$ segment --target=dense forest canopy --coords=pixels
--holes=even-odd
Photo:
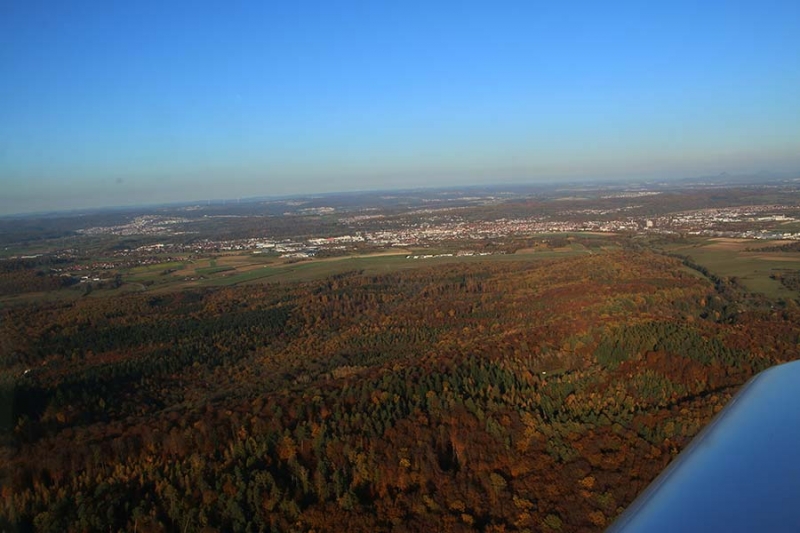
[[[10,306],[2,311],[2,459],[0,463],[0,529],[55,531],[117,530],[140,531],[274,531],[379,530],[598,531],[610,523],[751,375],[770,365],[799,357],[800,317],[793,302],[776,303],[747,294],[731,280],[705,276],[688,262],[643,249],[623,249],[550,260],[450,264],[374,275],[353,271],[315,281],[125,295],[28,306]]]

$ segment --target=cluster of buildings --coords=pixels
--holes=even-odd
[[[171,217],[156,215],[144,215],[135,218],[127,224],[112,226],[101,226],[82,229],[76,231],[80,234],[87,235],[116,235],[120,236],[143,235],[175,235],[185,233],[175,231],[174,225],[190,222],[190,219],[179,217]]]
[[[276,240],[257,238],[219,241],[203,240],[187,245],[151,245],[148,250],[195,252],[250,251],[257,253],[275,253],[284,257],[301,258],[313,256],[322,250],[346,250],[358,247],[421,246],[447,241],[496,239],[506,237],[569,232],[604,232],[609,233],[630,232],[679,233],[747,238],[800,239],[800,233],[761,229],[756,226],[771,226],[792,222],[794,218],[781,213],[788,210],[788,206],[767,205],[698,210],[651,217],[631,216],[618,216],[639,206],[629,206],[611,209],[586,209],[560,212],[557,217],[502,218],[495,220],[465,220],[450,208],[427,210],[426,216],[414,222],[407,218],[388,218],[381,215],[372,215],[348,217],[339,222],[350,231],[338,236]],[[742,228],[730,228],[730,224],[747,226]]]
[[[654,217],[646,222],[646,230],[664,233],[686,233],[690,235],[697,235],[738,238],[765,239],[787,239],[796,240],[800,239],[800,231],[781,231],[780,226],[787,225],[799,220],[783,213],[797,209],[790,206],[776,205],[763,205],[759,206],[750,206],[703,209]]]
[[[466,220],[457,208],[421,209],[396,217],[375,213],[350,216],[338,220],[343,232],[339,235],[301,239],[275,239],[267,237],[222,240],[196,239],[189,243],[169,242],[152,244],[118,253],[122,255],[158,255],[163,262],[163,255],[183,253],[203,254],[236,251],[273,254],[289,258],[304,258],[316,255],[322,251],[345,251],[372,247],[409,246],[424,246],[445,241],[498,239],[507,237],[570,232],[605,232],[680,233],[700,235],[763,239],[800,239],[800,232],[775,229],[797,220],[787,214],[796,211],[796,206],[768,205],[703,209],[648,217],[631,215],[630,211],[642,206],[632,205],[618,208],[596,208],[562,211],[553,216],[545,215],[522,218],[502,218],[494,220]],[[102,233],[121,235],[180,235],[175,225],[192,221],[184,218],[148,215],[138,217],[126,225],[85,229],[81,232],[87,235]],[[92,264],[93,269],[118,268],[118,262]],[[315,214],[328,214],[329,208],[313,208]],[[626,193],[633,197],[658,193]],[[427,256],[408,256],[413,259]]]

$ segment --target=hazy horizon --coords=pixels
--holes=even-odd
[[[661,6],[622,3],[612,7],[587,3],[554,6],[523,3],[405,3],[401,4],[313,3],[304,5],[180,3],[8,2],[0,5],[0,182],[0,214],[237,198],[370,190],[612,179],[677,179],[701,175],[798,172],[800,160],[800,4],[789,2],[672,3]]]

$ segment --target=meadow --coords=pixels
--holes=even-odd
[[[751,292],[759,293],[771,298],[781,299],[796,298],[800,295],[795,291],[788,289],[777,280],[769,277],[777,273],[800,270],[800,253],[790,252],[761,251],[757,248],[768,246],[775,243],[760,242],[751,240],[713,238],[715,239],[699,239],[689,244],[672,245],[666,248],[670,252],[688,257],[694,262],[706,268],[717,276],[735,279]]]
[[[524,261],[534,261],[589,254],[589,250],[581,245],[575,245],[556,250],[544,251],[527,251],[523,253],[463,256],[443,256],[413,259],[408,256],[432,255],[430,250],[405,250],[329,258],[290,259],[246,254],[233,254],[220,256],[214,259],[197,260],[192,263],[182,263],[174,272],[164,275],[165,268],[177,268],[174,264],[170,266],[150,269],[144,279],[138,269],[133,276],[124,275],[123,280],[136,282],[151,281],[153,289],[166,290],[194,287],[229,286],[252,283],[286,283],[320,279],[339,274],[356,271],[368,274],[384,274],[434,265],[444,265],[462,263]]]

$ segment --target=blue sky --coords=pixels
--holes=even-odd
[[[671,178],[727,172],[800,171],[800,2],[679,2],[481,2],[391,1],[345,2],[62,1],[0,0],[0,213],[214,198],[405,187],[612,178]]]

